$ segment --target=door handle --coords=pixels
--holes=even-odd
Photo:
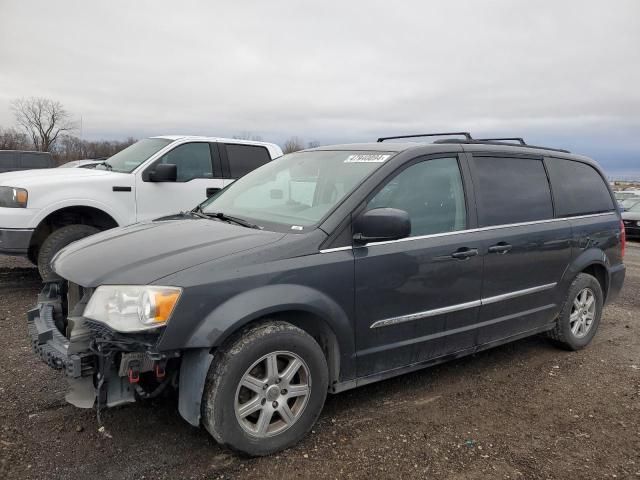
[[[497,253],[502,254],[506,253],[512,249],[512,245],[505,242],[501,242],[497,244],[489,247],[488,250],[489,253]]]
[[[452,253],[451,256],[452,257],[456,259],[463,260],[478,255],[478,249],[474,248],[463,247]]]
[[[211,188],[206,188],[206,194],[207,198],[215,194],[221,190],[221,188],[215,187],[209,187]]]

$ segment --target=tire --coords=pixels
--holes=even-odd
[[[217,352],[208,373],[202,404],[202,417],[204,426],[217,442],[237,452],[252,456],[262,456],[283,450],[299,442],[309,431],[317,420],[325,401],[328,384],[328,372],[326,360],[322,350],[316,341],[304,331],[288,323],[271,321],[248,329],[228,345]],[[269,377],[267,368],[275,357],[278,375]],[[289,367],[295,372],[290,382],[286,380]],[[282,377],[279,383],[274,379]],[[248,414],[242,410],[254,411]],[[289,417],[289,422],[284,421],[285,417]],[[268,418],[271,422],[261,421]]]
[[[559,314],[554,329],[548,332],[548,336],[559,346],[565,349],[575,351],[583,348],[589,344],[595,335],[601,319],[604,298],[601,286],[597,279],[588,274],[581,273],[576,276],[569,288],[567,297]],[[587,300],[593,298],[593,310],[583,305],[583,294]]]
[[[62,227],[54,231],[45,239],[38,253],[37,264],[40,275],[43,281],[51,281],[61,278],[53,272],[50,263],[56,253],[71,243],[99,232],[100,230],[92,226],[79,224],[75,224]]]

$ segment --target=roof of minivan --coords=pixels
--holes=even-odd
[[[595,161],[586,156],[542,148],[514,145],[490,143],[483,144],[479,143],[452,142],[442,143],[400,142],[372,142],[368,143],[362,143],[331,145],[306,150],[306,151],[323,150],[327,151],[334,150],[344,150],[375,151],[394,152],[398,153],[411,150],[415,150],[419,154],[437,153],[462,149],[463,151],[474,152],[484,151],[489,152],[494,152],[498,151],[507,153],[537,155],[542,156],[563,158],[581,161],[593,165],[597,165]]]

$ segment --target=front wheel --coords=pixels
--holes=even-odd
[[[74,224],[61,227],[50,234],[44,241],[38,253],[37,264],[39,272],[43,281],[51,281],[61,278],[53,272],[50,263],[54,256],[63,248],[76,241],[97,233],[101,230],[89,225],[79,224]]]
[[[325,357],[318,343],[303,330],[284,322],[269,322],[250,329],[225,348],[217,352],[208,376],[203,401],[203,422],[205,427],[218,442],[240,452],[253,456],[267,455],[287,448],[299,442],[313,426],[323,406],[328,386],[328,371]]]

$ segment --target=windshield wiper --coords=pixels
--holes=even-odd
[[[180,212],[186,215],[187,214],[191,214],[197,217],[202,218],[209,219],[209,218],[203,211],[200,205],[198,205],[193,209],[187,212]]]
[[[238,225],[243,226],[247,228],[257,229],[261,229],[260,226],[247,221],[241,218],[227,215],[221,212],[204,212],[199,204],[198,206],[189,212],[197,216],[203,218],[214,218],[231,223],[234,223]]]
[[[105,161],[101,161],[101,162],[96,165],[99,165],[104,166],[106,170],[110,171],[114,169],[113,168],[105,159]]]

